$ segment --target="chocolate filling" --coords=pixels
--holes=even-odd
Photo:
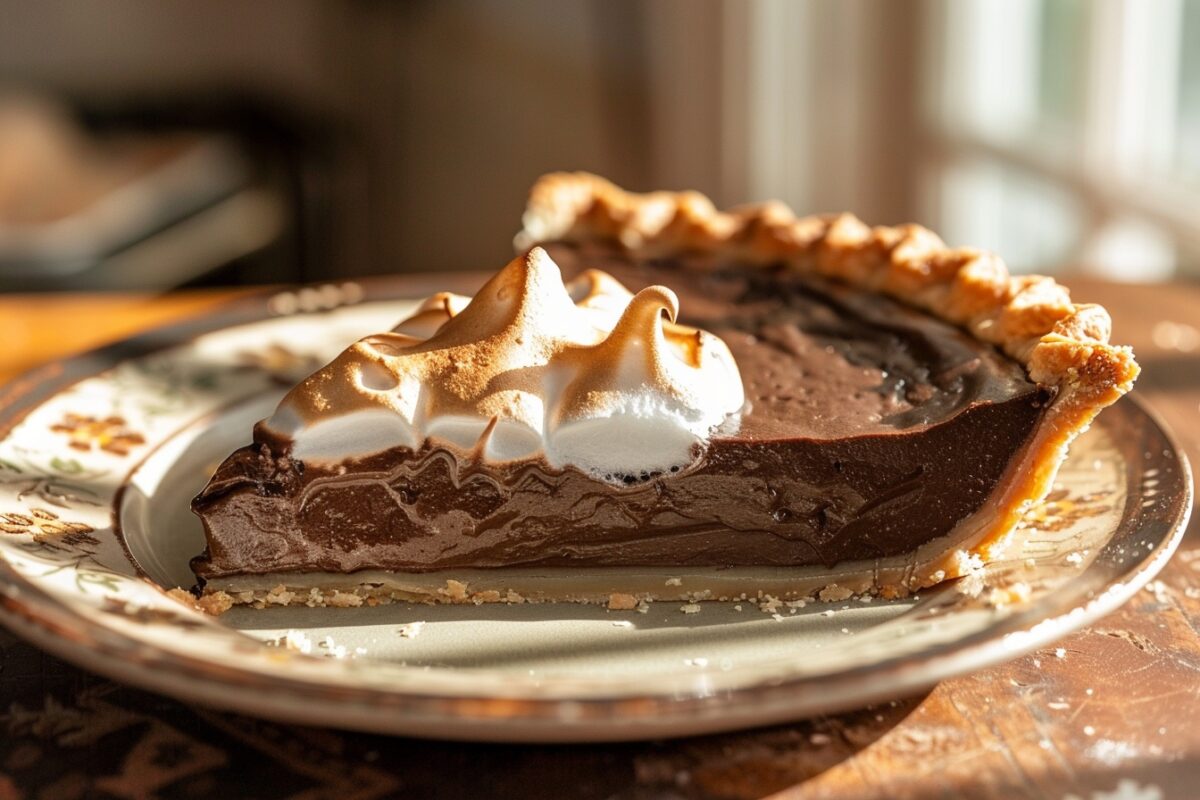
[[[673,287],[681,297],[681,321],[716,333],[727,342],[742,373],[747,409],[720,429],[693,465],[662,474],[592,477],[574,469],[554,470],[538,461],[506,466],[474,463],[429,443],[419,453],[400,448],[335,466],[302,463],[288,457],[288,444],[256,428],[254,444],[232,453],[194,503],[208,535],[208,550],[192,562],[200,578],[293,571],[349,572],[370,568],[422,572],[454,568],[594,566],[807,566],[901,555],[946,533],[983,506],[1036,426],[1049,398],[1012,360],[951,326],[882,297],[769,269],[631,262],[603,248],[556,246],[550,252],[567,276],[588,265],[608,271],[634,291],[657,282]]]

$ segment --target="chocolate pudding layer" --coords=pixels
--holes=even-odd
[[[631,262],[604,249],[547,248],[568,277],[586,266],[606,270],[634,291],[653,284],[666,284],[680,295],[681,322],[713,332],[727,343],[741,371],[748,402],[740,417],[727,421],[692,466],[659,474],[619,475],[603,481],[574,469],[553,470],[539,460],[499,465],[476,462],[429,443],[417,453],[401,447],[333,467],[290,459],[288,444],[257,428],[254,443],[231,454],[193,505],[208,531],[208,551],[192,563],[200,578],[310,571],[343,573],[366,569],[424,572],[463,568],[606,566],[680,567],[813,566],[901,555],[952,531],[955,525],[982,508],[1003,478],[1011,457],[1027,443],[1049,399],[1013,360],[946,324],[890,300],[770,269]]]

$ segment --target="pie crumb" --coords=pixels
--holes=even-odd
[[[609,595],[607,607],[612,610],[630,610],[635,609],[638,605],[638,601],[636,597],[630,594],[618,593],[613,593]]]
[[[233,607],[234,601],[230,595],[223,591],[218,591],[203,595],[196,601],[196,606],[203,612],[212,616],[218,616],[224,613]]]
[[[417,621],[400,626],[398,629],[399,634],[404,638],[416,638],[421,632],[426,623],[423,621]]]
[[[360,607],[363,603],[363,598],[357,594],[338,591],[335,590],[332,596],[326,599],[326,604],[330,606],[339,608],[354,607]]]
[[[267,646],[281,647],[287,650],[304,654],[312,654],[313,643],[303,631],[294,630],[290,630],[283,636],[266,642]]]
[[[888,585],[880,587],[879,596],[886,600],[891,600],[900,599],[908,596],[909,592],[907,588],[898,584]]]
[[[767,594],[759,605],[759,609],[765,613],[774,613],[779,609],[782,604],[782,601],[775,597]]]
[[[265,598],[266,604],[289,605],[295,596],[295,593],[287,590],[285,586],[280,584],[270,590]]]
[[[202,610],[195,596],[181,587],[177,587],[166,591],[167,596],[176,601],[186,606],[195,610]]]
[[[701,606],[696,603],[688,603],[680,606],[680,611],[686,614],[695,614],[701,612]]]
[[[818,594],[820,600],[828,602],[845,600],[853,596],[854,592],[849,588],[840,586],[834,582],[821,590]]]

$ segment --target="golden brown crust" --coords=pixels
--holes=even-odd
[[[917,225],[872,228],[850,214],[796,218],[787,206],[774,202],[719,212],[706,197],[695,192],[632,194],[602,178],[585,173],[554,173],[541,177],[532,190],[516,245],[522,249],[546,242],[600,240],[613,241],[632,253],[650,256],[684,252],[730,257],[744,263],[788,263],[797,269],[884,293],[964,328],[1023,364],[1035,382],[1069,392],[1071,404],[1092,409],[1090,416],[1128,391],[1139,371],[1130,348],[1109,344],[1111,321],[1102,306],[1073,303],[1066,288],[1045,276],[1011,276],[999,257],[971,248],[948,248],[935,234]]]

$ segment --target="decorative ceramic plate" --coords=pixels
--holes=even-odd
[[[383,605],[367,608],[238,608],[214,619],[169,598],[165,590],[194,583],[187,561],[203,549],[202,529],[187,505],[222,457],[248,439],[251,424],[269,412],[286,387],[362,335],[389,328],[412,308],[394,289],[422,296],[429,282],[410,279],[361,302],[356,284],[245,300],[203,320],[169,328],[30,373],[0,390],[0,621],[52,653],[103,674],[174,696],[247,713],[313,724],[443,738],[558,741],[648,738],[731,729],[855,707],[917,691],[949,676],[1008,659],[1048,643],[1116,608],[1147,582],[1171,556],[1192,504],[1189,467],[1167,434],[1135,401],[1123,400],[1077,441],[1049,500],[1029,513],[1011,558],[975,576],[898,602],[856,598],[834,603],[704,603],[684,610],[679,603],[656,603],[645,614],[570,604],[470,606]]]

